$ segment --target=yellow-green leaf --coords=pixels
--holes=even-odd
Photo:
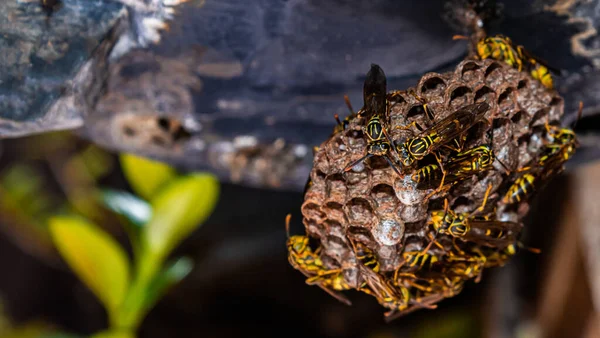
[[[127,256],[121,247],[105,232],[93,224],[81,218],[60,216],[51,218],[49,222],[50,230],[55,244],[61,255],[78,276],[92,291],[105,306],[110,317],[114,315],[117,308],[122,303],[129,284],[129,266]]]
[[[176,179],[157,194],[152,201],[153,217],[143,230],[145,248],[153,253],[159,259],[165,256],[186,237],[208,218],[216,205],[219,193],[219,183],[216,177],[210,174],[194,174]]]
[[[120,161],[124,174],[132,188],[137,194],[147,200],[151,200],[160,188],[177,176],[175,169],[168,165],[160,162],[137,156],[130,154],[121,154]]]

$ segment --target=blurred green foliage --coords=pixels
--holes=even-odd
[[[114,165],[113,156],[93,145],[81,141],[69,132],[57,132],[37,136],[20,143],[12,151],[18,155],[18,160],[0,168],[0,224],[7,235],[25,251],[48,263],[56,263],[56,254],[48,230],[48,218],[59,212],[73,212],[98,222],[106,222],[108,214],[96,197],[98,181],[113,171]]]
[[[181,175],[167,165],[131,155],[122,155],[120,159],[124,173],[132,188],[139,197],[126,192],[109,189],[98,190],[95,196],[110,210],[119,215],[129,237],[134,255],[130,258],[113,237],[88,218],[89,213],[73,213],[85,209],[75,208],[64,214],[50,217],[48,222],[53,241],[61,255],[70,267],[104,305],[109,319],[109,329],[94,336],[107,338],[134,337],[136,330],[147,313],[168,289],[184,278],[193,269],[193,262],[185,256],[166,261],[174,248],[209,217],[216,205],[219,194],[219,182],[213,175],[199,173]]]

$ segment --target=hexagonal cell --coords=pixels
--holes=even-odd
[[[487,86],[484,85],[476,90],[474,100],[475,103],[484,102],[489,103],[487,104],[493,105],[497,102],[496,101],[495,99],[496,95],[495,91],[491,88]]]
[[[489,64],[486,68],[484,75],[486,82],[502,82],[502,76],[503,78],[502,71],[503,67],[504,66],[499,63],[494,61]]]
[[[515,95],[514,90],[512,87],[508,87],[502,91],[498,97],[497,103],[501,110],[502,109],[506,109],[506,107],[509,107],[515,104],[516,100],[515,102],[514,95]]]
[[[349,153],[348,148],[346,144],[342,138],[338,136],[331,139],[329,141],[325,148],[326,150],[327,157],[334,160],[345,156]]]
[[[397,217],[406,223],[413,223],[421,221],[427,218],[427,214],[422,213],[427,210],[427,206],[421,203],[410,205],[399,205],[396,211]]]
[[[333,201],[330,200],[326,201],[324,206],[322,209],[327,215],[328,219],[336,221],[344,224],[347,223],[343,209],[343,204],[342,204],[337,201]]]
[[[345,247],[345,230],[341,223],[330,218],[328,218],[324,223],[323,221],[323,226],[327,234],[329,234],[329,238],[333,235],[341,241],[341,245],[339,246]]]
[[[389,204],[389,203],[393,204],[397,203],[397,199],[393,187],[387,184],[378,184],[371,188],[371,196],[374,201],[380,205],[385,204]]]
[[[460,73],[460,78],[464,81],[468,82],[479,81],[479,76],[481,72],[478,71],[483,67],[475,61],[466,61],[457,67],[457,69]]]
[[[314,221],[318,223],[322,223],[324,220],[326,216],[322,211],[319,203],[315,201],[307,201],[302,205],[301,209],[302,213],[303,214],[305,218],[314,220]]]
[[[348,188],[344,181],[343,174],[335,174],[328,177],[326,184],[327,188],[326,189],[327,199],[341,203],[345,203]]]
[[[531,119],[530,118],[529,125],[530,127],[543,125],[547,122],[550,122],[547,118],[550,111],[550,107],[544,107],[535,112],[535,113]]]
[[[450,92],[449,100],[449,106],[447,106],[453,110],[456,110],[471,103],[473,99],[473,93],[472,89],[464,85],[458,85],[456,86],[449,87],[449,94]]]
[[[418,88],[418,94],[425,98],[430,97],[438,97],[442,95],[446,87],[446,82],[443,80],[441,75],[436,73],[429,73],[424,75],[419,83]]]
[[[529,84],[529,80],[525,79],[520,79],[517,85],[517,89],[518,91],[522,91],[527,89]]]
[[[374,215],[372,205],[364,198],[356,197],[352,199],[345,205],[344,210],[350,226],[357,226],[368,227],[372,224]]]

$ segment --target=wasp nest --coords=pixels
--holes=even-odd
[[[365,265],[356,250],[357,244],[369,251],[376,261],[378,275],[385,281],[398,277],[390,285],[403,285],[414,304],[432,293],[440,293],[435,301],[455,295],[451,286],[438,281],[444,280],[459,291],[464,280],[479,278],[484,267],[502,265],[514,251],[522,219],[527,210],[527,201],[511,206],[503,198],[514,184],[520,170],[538,159],[548,138],[548,125],[557,125],[563,113],[563,99],[554,91],[546,88],[528,74],[499,61],[487,60],[463,60],[452,73],[426,73],[415,87],[404,92],[388,93],[386,129],[393,148],[422,133],[418,128],[409,127],[414,121],[425,130],[460,109],[476,103],[485,103],[489,106],[481,123],[476,124],[465,133],[466,139],[462,149],[469,149],[482,145],[491,145],[496,158],[491,169],[469,177],[440,191],[418,189],[413,177],[415,171],[427,164],[437,163],[432,151],[413,168],[403,168],[400,176],[383,157],[375,156],[359,163],[345,173],[345,168],[366,154],[368,144],[367,119],[361,116],[351,119],[343,130],[335,133],[317,148],[302,208],[303,222],[308,234],[319,239],[322,248],[320,258],[327,269],[342,269],[345,282],[351,288],[361,289],[371,277],[365,275]],[[519,226],[496,234],[479,234],[506,239],[497,245],[437,234],[432,226],[432,212],[445,217],[450,212],[476,215],[490,224],[510,222]],[[425,266],[414,259],[409,265],[407,253],[424,252],[436,258]],[[451,151],[440,148],[436,152],[443,162],[449,158]],[[469,263],[477,261],[475,252],[488,259],[477,265]],[[487,191],[489,195],[484,211],[476,211],[482,204]],[[385,306],[384,296],[373,290],[372,294]],[[428,283],[441,285],[438,289],[422,286]],[[391,150],[390,158],[398,159],[399,153]],[[423,106],[425,101],[433,116],[429,116]],[[434,239],[437,244],[427,247]],[[413,281],[424,281],[421,286]],[[457,276],[460,282],[451,282]],[[438,277],[431,277],[434,271]]]

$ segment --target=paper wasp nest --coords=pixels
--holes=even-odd
[[[346,268],[359,265],[349,239],[363,244],[374,251],[380,264],[380,274],[389,276],[403,263],[402,252],[424,250],[435,232],[427,223],[432,211],[444,209],[444,198],[448,200],[450,208],[457,212],[471,212],[480,206],[487,187],[492,186],[486,209],[490,213],[496,213],[496,219],[519,222],[527,211],[526,201],[515,208],[505,208],[501,200],[515,178],[499,165],[500,160],[512,173],[534,160],[541,148],[546,123],[558,123],[563,113],[563,99],[553,90],[549,90],[525,72],[521,72],[501,62],[488,60],[464,60],[451,72],[441,74],[429,73],[423,76],[414,89],[415,93],[427,102],[434,116],[431,122],[425,114],[421,102],[412,95],[403,93],[390,100],[389,122],[386,128],[393,142],[397,144],[420,133],[416,128],[398,129],[415,121],[425,129],[460,108],[473,103],[486,102],[491,107],[485,114],[493,129],[493,149],[497,159],[493,169],[460,182],[449,190],[426,199],[430,190],[417,190],[410,177],[418,167],[402,176],[398,175],[382,157],[372,157],[344,174],[344,167],[366,154],[367,139],[361,129],[368,122],[361,118],[353,118],[347,127],[321,144],[316,152],[310,178],[312,182],[307,189],[302,207],[303,222],[309,235],[320,239],[323,263],[330,269],[343,267],[345,281],[354,288],[364,280],[358,268]],[[467,133],[465,149],[490,143],[488,125],[478,124]],[[452,239],[437,237],[441,247],[432,246],[430,252],[436,253],[444,264],[444,254],[452,250]],[[497,261],[485,266],[500,265],[505,262]],[[467,244],[457,240],[462,249]]]

